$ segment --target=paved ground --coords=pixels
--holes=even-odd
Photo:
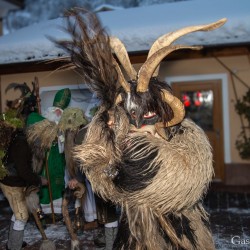
[[[218,191],[215,192],[209,192],[205,200],[205,204],[208,212],[210,213],[210,221],[216,248],[222,250],[250,250],[250,192],[244,192],[238,193],[239,192]]]
[[[206,208],[210,214],[210,218],[213,235],[216,247],[219,250],[250,250],[250,189],[238,189],[234,187],[230,189],[211,189],[208,193],[204,201]],[[69,235],[62,221],[58,221],[55,225],[50,224],[45,231],[49,239],[53,241],[56,244],[57,250],[70,250],[70,240]],[[0,201],[0,250],[4,250],[6,242],[8,229],[9,220],[11,216],[11,212],[6,201],[3,197]],[[37,250],[42,242],[41,237],[37,229],[33,220],[31,219],[28,224],[25,233],[25,239],[30,245],[24,249],[28,250]],[[85,250],[94,249],[93,241],[93,237],[97,234],[99,229],[85,231],[79,238],[81,245],[81,249]]]

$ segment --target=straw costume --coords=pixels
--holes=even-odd
[[[215,249],[209,226],[208,216],[202,205],[202,199],[213,176],[213,171],[211,147],[205,133],[189,119],[185,119],[185,110],[181,101],[173,95],[171,88],[165,83],[158,79],[158,67],[163,58],[172,52],[182,49],[202,49],[195,46],[172,45],[178,38],[186,34],[197,31],[208,31],[216,29],[225,23],[225,19],[205,25],[187,27],[167,34],[161,37],[152,45],[147,59],[138,72],[132,66],[125,48],[119,39],[108,36],[95,15],[91,13],[85,13],[80,9],[73,9],[68,14],[68,32],[72,35],[72,40],[56,42],[72,56],[68,67],[74,67],[101,101],[100,108],[89,125],[84,142],[75,148],[75,157],[82,162],[82,168],[91,183],[93,190],[104,198],[118,204],[122,207],[122,214],[116,239],[113,248],[118,249],[148,249],[152,250],[169,249]],[[118,61],[115,60],[114,53]]]

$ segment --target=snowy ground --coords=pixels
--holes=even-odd
[[[216,248],[218,250],[250,250],[250,193],[234,194],[219,192],[206,196],[205,203],[207,209],[210,214],[210,221]],[[56,244],[57,250],[66,250],[70,249],[70,238],[67,230],[63,222],[61,221],[54,224],[48,224],[45,232],[49,240],[51,240]],[[4,250],[6,242],[9,222],[11,215],[11,211],[5,199],[0,192],[0,250]],[[41,235],[35,225],[34,220],[30,219],[25,231],[25,235],[24,240],[30,245],[25,249],[30,250],[34,250],[38,249],[42,241]],[[94,230],[85,231],[79,238],[81,249],[86,250],[94,249],[93,238],[98,232],[99,228]],[[232,242],[232,238],[236,236],[234,244]]]
[[[47,228],[45,229],[45,233],[48,239],[54,242],[56,246],[57,250],[66,250],[70,249],[71,240],[69,234],[63,221],[60,221],[55,224],[47,224]],[[5,246],[7,242],[7,238],[9,222],[11,217],[11,210],[9,207],[7,202],[0,191],[0,250],[6,250]],[[42,242],[42,237],[39,231],[36,226],[35,222],[31,215],[25,230],[24,240],[30,245],[25,248],[27,250],[38,250]],[[84,233],[78,237],[81,245],[81,249],[87,250],[94,249],[93,238],[99,231],[101,229],[96,229],[94,230],[84,231]]]

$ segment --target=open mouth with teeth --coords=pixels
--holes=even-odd
[[[156,113],[154,112],[146,112],[148,113],[144,114],[143,118],[144,116],[144,119],[148,119],[152,118],[156,116]]]

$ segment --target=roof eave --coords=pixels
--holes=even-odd
[[[217,45],[209,45],[203,46],[203,50],[185,50],[185,53],[183,53],[183,50],[176,51],[168,56],[165,61],[177,60],[190,59],[207,58],[212,57],[237,56],[242,55],[249,55],[250,47],[250,42],[245,43]],[[55,62],[48,63],[44,59],[39,61],[30,61],[4,64],[0,64],[0,75],[14,74],[35,72],[50,71],[56,70],[60,68],[66,63],[58,60],[53,61]],[[130,59],[133,64],[144,63],[147,57],[148,51],[144,50],[145,51],[137,51],[129,52]]]

